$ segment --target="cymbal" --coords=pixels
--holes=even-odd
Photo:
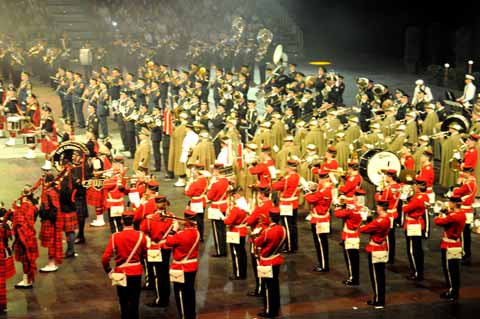
[[[331,65],[331,62],[327,61],[312,61],[308,63],[311,65],[316,65],[320,66],[327,65]]]

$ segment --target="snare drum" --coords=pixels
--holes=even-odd
[[[23,122],[21,117],[19,116],[10,116],[12,117],[7,117],[7,129],[8,131],[17,132],[22,130]]]
[[[37,144],[37,136],[34,134],[23,134],[23,141],[25,145],[33,145]]]
[[[382,170],[393,169],[397,171],[397,177],[399,176],[401,169],[401,163],[398,157],[394,153],[386,151],[382,151],[378,149],[374,149],[366,152],[361,156],[360,161],[360,173],[363,178],[373,184],[378,186],[381,179],[380,171]]]

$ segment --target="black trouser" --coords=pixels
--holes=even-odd
[[[75,203],[77,216],[78,224],[78,229],[77,238],[81,239],[85,239],[84,235],[85,221],[88,215],[88,210],[85,197],[78,197],[78,195],[75,199]]]
[[[471,257],[471,228],[470,224],[465,224],[465,226],[463,232],[463,239],[464,259],[467,259]]]
[[[108,213],[109,221],[111,232],[112,234],[115,233],[119,232],[123,230],[122,218],[121,216],[115,217],[111,217],[110,213],[110,209],[108,209]]]
[[[179,314],[179,318],[186,319],[192,319],[196,318],[196,307],[195,284],[195,280],[196,272],[185,272],[184,275],[185,278],[184,283],[180,283],[174,282],[174,289],[175,297],[177,308]]]
[[[459,259],[453,259],[447,260],[447,252],[446,248],[441,250],[442,256],[442,266],[446,282],[450,292],[453,297],[458,297],[459,293],[460,285],[460,272]]]
[[[100,128],[101,126],[101,130],[103,137],[103,138],[107,137],[109,132],[108,130],[107,115],[99,115],[98,117]]]
[[[120,134],[121,139],[123,148],[126,149],[128,144],[127,141],[127,135],[125,121],[124,121],[122,116],[121,115],[117,115],[115,118],[116,123],[117,123]]]
[[[258,260],[253,251],[253,244],[251,244],[250,248],[251,260],[252,268],[255,280],[255,293],[259,294],[263,291],[262,290],[261,278],[258,277],[258,273],[257,268],[258,264]]]
[[[280,265],[272,266],[273,272],[273,278],[262,278],[262,284],[264,303],[264,310],[265,314],[269,317],[274,317],[278,316],[280,308],[280,296],[279,277],[279,273]]]
[[[328,242],[328,235],[327,233],[321,234],[317,234],[316,228],[316,224],[311,224],[311,229],[316,250],[319,264],[320,267],[327,270],[329,269],[329,263]]]
[[[372,263],[372,254],[370,251],[368,254],[368,260],[370,277],[373,291],[374,297],[373,301],[381,304],[385,304],[385,263]]]
[[[121,314],[121,319],[135,319],[139,318],[139,303],[141,287],[141,276],[127,276],[127,287],[117,286],[117,292],[119,299]]]
[[[133,130],[127,130],[126,133],[126,137],[127,145],[125,145],[128,151],[130,152],[131,158],[133,158],[135,154],[136,150],[136,138],[135,131]]]
[[[406,245],[407,253],[410,265],[410,269],[411,269],[414,276],[418,278],[423,278],[424,272],[424,256],[422,244],[422,236],[406,236]]]
[[[291,216],[282,216],[282,223],[286,230],[287,237],[286,238],[286,248],[288,252],[294,252],[298,250],[298,238],[297,221],[298,209],[293,209],[293,215]]]
[[[226,240],[226,227],[223,221],[221,220],[212,220],[212,231],[214,238],[215,249],[215,253],[218,255],[226,255],[227,253]]]
[[[67,119],[67,113],[68,109],[66,104],[64,95],[63,94],[59,94],[60,102],[61,102],[61,106],[62,118]]]
[[[360,269],[359,258],[359,249],[346,249],[345,247],[344,252],[344,257],[346,262],[348,273],[348,279],[352,281],[354,283],[359,283],[359,273]],[[345,241],[344,243],[344,248],[345,246]]]
[[[65,105],[67,118],[73,123],[75,122],[75,112],[72,99],[70,95],[67,99],[66,97],[64,101]]]
[[[387,239],[388,241],[388,262],[389,264],[393,264],[395,261],[395,248],[396,244],[395,229],[396,229],[395,222],[392,227],[394,228],[390,228]]]
[[[165,170],[173,179],[173,172],[168,172],[169,151],[170,149],[170,135],[164,134],[163,133],[162,150],[162,155],[164,163]]]
[[[170,262],[171,250],[169,249],[161,249],[162,258],[162,262],[147,262],[147,266],[149,270],[150,275],[153,279],[153,286],[155,289],[155,298],[154,303],[163,307],[167,307],[169,303],[170,293],[170,285],[169,266]]]
[[[203,241],[204,239],[204,215],[206,215],[202,212],[203,213],[197,213],[196,216],[197,229],[198,229],[200,236],[200,241]]]
[[[245,237],[240,237],[240,244],[234,244],[230,243],[230,248],[232,260],[233,272],[233,276],[240,278],[245,279],[247,274],[247,260],[245,246]]]
[[[77,119],[78,126],[82,128],[83,127],[85,127],[85,118],[83,112],[83,101],[81,102],[74,103],[74,106]]]
[[[161,171],[161,163],[160,144],[161,140],[159,139],[152,139],[153,154],[154,160],[154,164],[155,170]]]

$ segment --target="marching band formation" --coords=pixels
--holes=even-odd
[[[273,67],[267,68],[264,82],[255,85],[252,65],[244,65],[235,72],[216,66],[210,68],[192,63],[188,69],[180,70],[149,60],[135,73],[124,73],[122,69],[103,66],[89,77],[60,66],[51,79],[61,103],[62,130],[48,105],[39,106],[28,72],[20,72],[20,84],[0,85],[2,122],[8,146],[16,145],[18,136],[23,136],[28,151],[26,158],[32,158],[38,141],[45,156],[44,173],[33,185],[26,185],[12,205],[2,208],[0,237],[0,310],[6,311],[6,279],[12,276],[13,258],[23,265],[23,277],[15,288],[33,288],[39,255],[35,221],[40,218],[39,244],[48,249],[48,262],[40,272],[56,272],[65,258],[76,257],[75,244],[86,244],[84,231],[87,215],[95,213],[91,227],[104,227],[106,215],[112,234],[102,257],[103,268],[117,288],[122,318],[138,318],[141,288],[154,290],[154,297],[148,306],[166,308],[169,304],[171,282],[180,318],[196,318],[195,285],[200,246],[206,237],[205,218],[210,219],[215,254],[210,257],[224,258],[230,250],[232,270],[231,280],[247,280],[248,249],[256,285],[249,295],[263,296],[264,310],[258,315],[269,318],[278,317],[280,310],[279,275],[284,253],[293,254],[302,249],[298,239],[299,212],[307,211],[318,263],[312,267],[314,272],[327,273],[333,266],[329,261],[329,243],[333,217],[341,220],[342,247],[347,268],[344,285],[360,285],[360,243],[365,244],[373,292],[369,305],[379,309],[385,306],[385,266],[395,262],[397,228],[403,228],[410,267],[409,280],[423,281],[425,271],[422,243],[430,234],[431,222],[443,228],[441,241],[442,263],[447,289],[440,297],[452,300],[459,299],[460,264],[469,265],[471,258],[471,231],[476,226],[473,214],[479,173],[480,105],[475,104],[474,77],[466,74],[464,95],[455,100],[437,101],[423,80],[417,80],[412,97],[402,90],[392,91],[385,85],[361,77],[357,81],[358,92],[355,106],[346,106],[343,101],[344,83],[341,75],[319,66],[317,74],[308,76],[297,70],[294,63],[282,64],[283,53],[278,49]],[[160,183],[182,187],[189,200],[181,218],[169,210],[170,200],[158,192]],[[112,122],[120,134],[122,156],[114,149],[110,139]],[[163,181],[158,181],[151,172],[164,171]],[[250,89],[257,86],[257,99],[251,99]],[[85,136],[75,136],[76,129],[85,129]],[[12,256],[8,238],[15,238]],[[133,160],[131,168],[126,166],[126,157]],[[437,201],[434,195],[441,195],[446,201]]]

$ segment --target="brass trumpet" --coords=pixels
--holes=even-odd
[[[197,225],[196,221],[194,221],[184,218],[175,216],[167,215],[165,211],[160,212],[160,214],[162,218],[175,220],[179,222],[180,223],[188,223],[192,224],[196,226]]]

